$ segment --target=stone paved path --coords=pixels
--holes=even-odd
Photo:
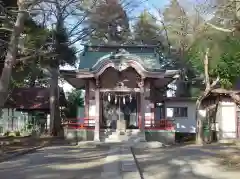
[[[240,171],[238,170],[230,169],[221,165],[219,161],[214,154],[209,150],[220,150],[216,148],[206,150],[205,148],[198,146],[188,146],[184,147],[167,148],[153,149],[136,149],[134,150],[143,175],[144,179],[240,179]]]
[[[141,178],[136,164],[132,153],[130,147],[123,147],[125,146],[121,147],[121,157],[120,159],[121,167],[120,169],[122,172],[123,179],[130,179],[128,178],[135,179],[139,179]]]
[[[139,171],[138,170],[132,154],[130,148],[130,147],[123,146],[120,146],[116,147],[111,147],[110,152],[109,150],[109,155],[105,158],[103,170],[101,175],[101,179],[140,179]]]
[[[94,179],[98,178],[105,179],[140,179],[139,171],[137,169],[133,156],[131,152],[130,147],[122,146],[114,146],[94,147],[90,148],[73,146],[52,146],[50,147],[46,147],[37,151],[37,152],[19,157],[12,160],[0,163],[0,178],[7,179],[9,178],[14,179]]]
[[[120,155],[119,157],[120,152],[119,148],[113,147],[109,149],[108,155],[104,160],[103,167],[103,171],[101,173],[101,179],[116,179],[120,179],[120,172],[119,165]]]

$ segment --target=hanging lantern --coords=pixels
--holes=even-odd
[[[123,104],[125,104],[125,95],[123,98]]]
[[[132,96],[130,94],[129,99],[131,103],[132,100]]]
[[[110,102],[111,101],[111,97],[109,92],[108,97],[108,101]]]
[[[115,95],[115,104],[117,104],[117,97]]]

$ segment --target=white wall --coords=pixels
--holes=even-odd
[[[219,108],[221,116],[220,117],[218,120],[219,122],[219,138],[222,139],[231,139],[236,138],[236,106],[234,102],[226,101],[228,100],[224,100],[219,103]]]
[[[95,86],[93,82],[90,82],[89,85],[89,123],[94,126],[95,122],[96,112],[96,108],[95,93]]]
[[[196,131],[196,118],[195,113],[196,109],[195,102],[193,101],[180,101],[182,102],[174,101],[168,101],[165,103],[166,107],[166,116],[170,116],[171,115],[169,110],[167,110],[167,108],[176,107],[187,107],[188,109],[187,117],[173,117],[175,125],[175,130],[176,132],[180,132],[195,133]]]
[[[154,104],[152,104],[150,100],[146,99],[146,98],[150,97],[150,84],[151,83],[147,82],[145,84],[145,96],[144,101],[142,105],[146,106],[145,107],[145,126],[150,126],[150,124],[154,122],[154,112],[152,112],[152,108],[154,108]]]

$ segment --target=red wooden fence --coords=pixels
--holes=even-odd
[[[94,119],[82,118],[78,118],[76,119],[70,119],[64,120],[66,121],[62,123],[63,126],[68,128],[75,129],[94,129]],[[174,125],[173,121],[164,119],[158,120],[154,120],[146,118],[145,121],[145,129],[152,130],[174,130]],[[139,120],[139,129],[141,125],[141,120]]]

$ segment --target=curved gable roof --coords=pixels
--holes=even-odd
[[[160,64],[155,62],[157,61],[150,58],[144,58],[139,56],[135,54],[132,54],[128,52],[121,48],[119,52],[114,54],[112,53],[105,55],[97,60],[95,64],[93,66],[91,70],[94,71],[98,71],[100,68],[109,63],[112,63],[118,65],[118,64],[122,65],[126,65],[131,66],[130,63],[135,62],[138,66],[146,71],[156,71],[160,69],[161,69]]]
[[[145,46],[147,47],[138,46],[126,47],[126,51],[124,46],[113,46],[112,48],[108,47],[109,49],[101,51],[101,50],[95,48],[94,50],[85,50],[83,54],[81,55],[80,59],[79,70],[86,69],[90,71],[94,71],[101,67],[104,64],[108,62],[109,63],[119,63],[120,60],[122,63],[126,63],[130,61],[134,61],[139,64],[147,71],[157,71],[161,69],[161,65],[159,61],[159,56],[155,51],[155,47],[150,46],[152,47]]]

